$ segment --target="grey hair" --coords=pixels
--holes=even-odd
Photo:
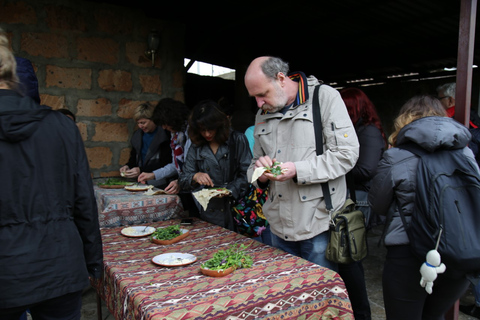
[[[14,56],[9,47],[8,39],[4,31],[0,28],[0,83],[4,83],[11,89],[18,90],[18,84],[19,82],[16,71],[16,61]]]
[[[267,77],[267,78],[276,79],[278,73],[280,72],[286,75],[289,73],[289,64],[281,59],[276,57],[270,57],[266,60],[265,60],[261,66],[261,68],[263,72]]]
[[[448,83],[438,86],[436,90],[438,94],[439,93],[442,92],[444,95],[450,97],[455,98],[456,88],[456,83],[454,82],[450,83]]]

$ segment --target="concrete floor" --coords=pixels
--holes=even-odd
[[[369,232],[368,240],[369,248],[369,255],[364,261],[365,277],[367,286],[367,290],[370,302],[372,313],[372,320],[386,320],[383,303],[381,278],[382,274],[384,259],[386,251],[383,246],[378,246],[378,243],[382,229],[380,227]],[[97,320],[97,311],[96,296],[93,290],[89,290],[84,293],[83,299],[82,316],[81,320]],[[460,304],[473,304],[474,300],[471,292],[467,292],[460,300]],[[102,303],[102,310],[103,320],[114,320],[114,318],[108,311],[103,302]],[[468,316],[460,312],[459,315],[458,320],[477,320],[476,318]]]

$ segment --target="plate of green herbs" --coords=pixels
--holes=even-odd
[[[166,245],[178,242],[188,236],[190,230],[180,228],[180,225],[172,225],[170,226],[157,228],[151,235],[151,239],[154,243]]]
[[[211,276],[222,276],[232,272],[237,269],[244,268],[248,268],[252,266],[253,260],[251,256],[247,254],[246,249],[249,247],[242,244],[241,245],[235,244],[230,244],[227,249],[221,249],[214,253],[213,257],[205,262],[201,264],[201,273]]]
[[[113,178],[107,178],[105,181],[105,182],[98,183],[98,186],[102,188],[109,189],[122,189],[126,186],[130,186],[134,184],[135,183],[131,182],[125,180]]]

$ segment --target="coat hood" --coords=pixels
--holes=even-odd
[[[0,140],[6,141],[14,143],[27,139],[35,133],[39,125],[41,120],[45,117],[52,111],[50,107],[39,105],[29,97],[23,97],[14,91],[8,90],[0,90]]]
[[[33,66],[30,60],[23,58],[19,57],[15,57],[17,65],[16,71],[19,78],[21,87],[24,94],[32,98],[35,102],[40,103],[40,100],[38,88],[38,80],[35,73]]]
[[[438,149],[458,149],[466,147],[471,139],[471,135],[468,129],[452,118],[446,117],[432,116],[419,119],[412,122],[400,130],[397,139],[397,146],[411,141],[417,144],[427,151],[432,152]]]

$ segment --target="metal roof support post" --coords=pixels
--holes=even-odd
[[[459,35],[458,46],[456,82],[455,105],[455,113],[454,118],[469,128],[470,111],[471,103],[472,71],[474,47],[477,3],[477,0],[462,0],[460,10]],[[457,300],[450,310],[446,313],[445,320],[457,320],[459,316],[459,300]]]
[[[455,109],[455,119],[469,128],[470,111],[471,105],[472,79],[473,70],[472,70],[474,49],[476,16],[477,6],[477,0],[462,0],[460,10],[459,34],[458,45],[457,65],[456,84]]]
[[[475,36],[475,31],[477,4],[477,0],[462,0],[460,10],[459,34],[458,45],[455,103],[455,113],[454,118],[468,128],[469,126],[471,102],[471,95],[472,79],[473,69],[472,71]],[[459,300],[457,300],[450,310],[446,313],[445,320],[457,320],[459,316]]]

